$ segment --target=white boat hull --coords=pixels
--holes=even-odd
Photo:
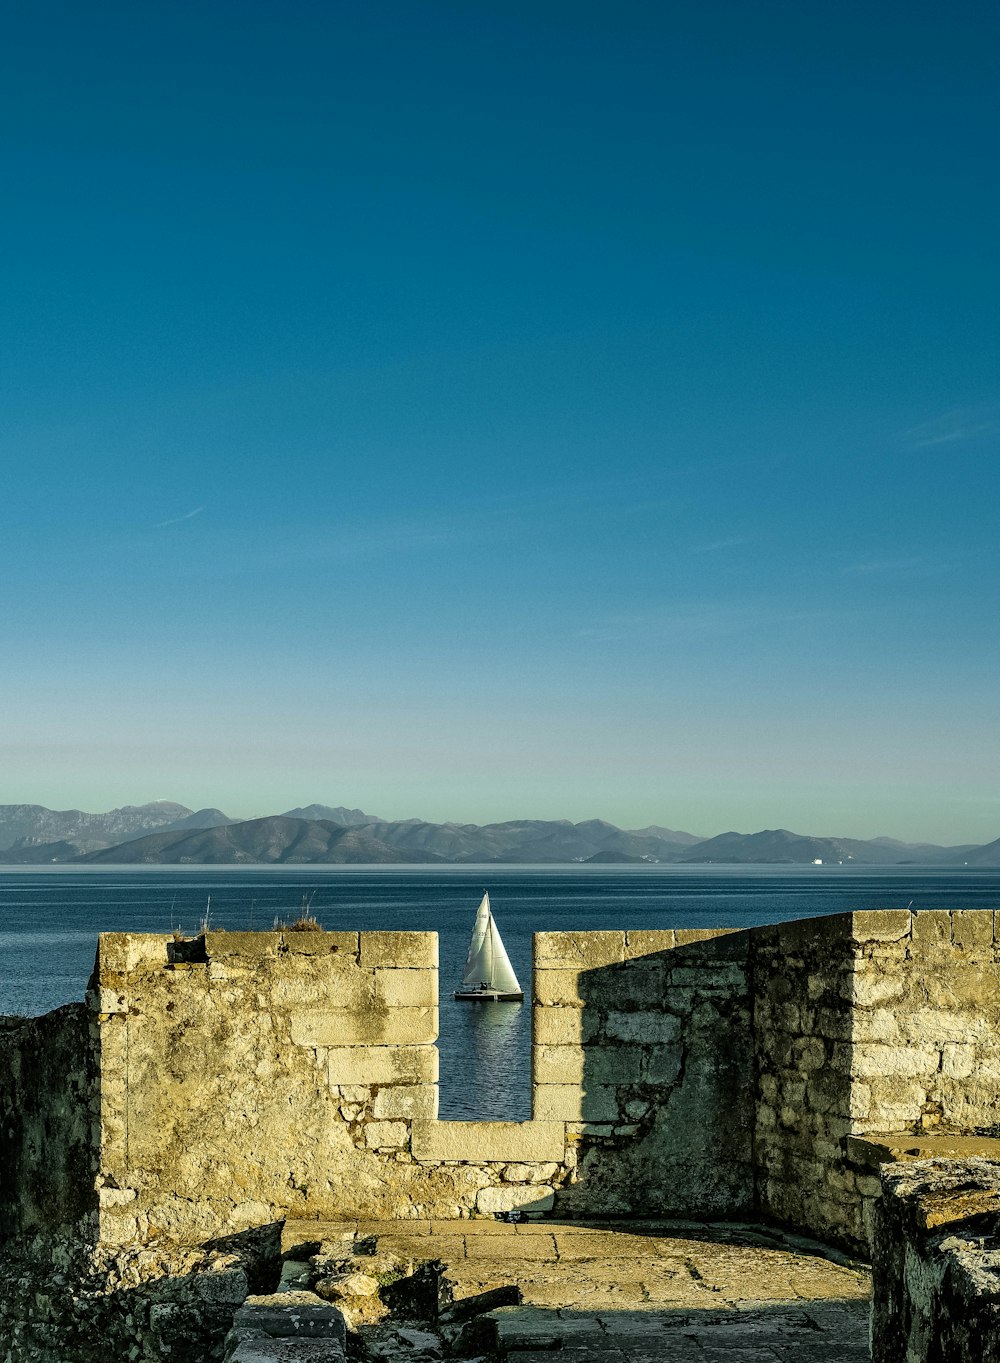
[[[453,996],[457,1001],[480,1002],[494,1002],[503,1001],[522,1002],[524,997],[523,992],[501,992],[486,989],[482,990],[455,990]]]

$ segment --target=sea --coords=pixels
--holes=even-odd
[[[195,932],[207,915],[212,928],[265,929],[308,910],[327,929],[434,930],[440,934],[440,1115],[445,1118],[522,1120],[530,1116],[530,1003],[467,1004],[454,1001],[451,991],[459,984],[478,901],[488,888],[495,917],[526,996],[530,998],[532,933],[539,931],[638,928],[746,927],[844,911],[908,907],[916,909],[1000,907],[1000,869],[904,866],[486,866],[448,867],[99,867],[3,868],[0,881],[0,1013],[34,1015],[82,998],[93,965],[96,935],[102,931]]]

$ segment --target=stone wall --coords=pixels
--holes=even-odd
[[[73,1004],[32,1019],[8,1017],[0,1019],[0,1237],[57,1236],[91,1217],[97,1204],[94,1184],[98,1158],[95,1131],[96,1058],[90,1040],[90,1017],[82,1004]]]
[[[983,1160],[953,1161],[932,1160],[887,1167],[883,1172],[884,1194],[873,1210],[873,1264],[872,1359],[880,1363],[999,1363],[1000,1352],[1000,1164]]]
[[[440,1157],[414,1146],[414,1127],[437,1125],[437,940],[433,934],[291,932],[209,933],[192,945],[154,936],[102,935],[92,997],[100,1034],[102,1123],[101,1240],[112,1245],[161,1237],[195,1241],[278,1219],[469,1215],[482,1191],[504,1182],[503,1171],[513,1159],[530,1167],[519,1177],[527,1184],[541,1162],[546,1176],[562,1173],[563,1129],[505,1124],[515,1145],[469,1155],[470,1145]]]
[[[876,1170],[853,1153],[852,1137],[897,1132],[988,1132],[1000,1118],[1000,968],[991,911],[900,911],[855,913],[756,930],[751,934],[758,1086],[755,1155],[758,1204],[763,1214],[858,1248],[867,1245],[869,1208],[880,1192]]]
[[[862,1195],[878,1195],[878,1179],[869,1168],[858,1175],[846,1160],[846,1137],[864,1128],[871,1107],[854,1083],[852,1039],[854,1026],[854,971],[861,957],[853,915],[840,915],[759,929],[753,933],[754,1019],[757,1077],[755,1148],[756,1198],[762,1213],[779,1221],[854,1244],[864,1242]]]
[[[437,1120],[437,960],[432,933],[210,933],[193,943],[143,935],[102,935],[91,996],[100,1047],[101,1163],[99,1178],[101,1243],[113,1246],[163,1237],[191,1241],[277,1219],[422,1216],[449,1218],[522,1209],[577,1215],[637,1210],[700,1216],[746,1210],[751,1203],[752,1051],[746,965],[747,936],[704,932],[540,934],[536,941],[533,1119],[529,1122],[444,1122]]]
[[[437,943],[433,933],[215,932],[189,942],[153,935],[102,935],[86,1013],[80,1005],[0,1030],[6,1231],[17,1236],[86,1221],[99,1198],[99,1244],[110,1247],[166,1241],[197,1243],[285,1218],[460,1218],[521,1208],[570,1216],[631,1213],[695,1217],[763,1215],[860,1249],[865,1244],[867,1210],[879,1187],[870,1155],[885,1132],[983,1132],[997,1121],[1000,1080],[1000,980],[992,912],[844,914],[744,932],[546,933],[535,937],[533,1115],[531,1122],[442,1122],[437,1119]]]
[[[702,1217],[746,1214],[752,1204],[753,1054],[748,976],[748,933],[680,930],[538,934],[535,938],[533,1084],[534,1116],[565,1122],[573,1170],[566,1186],[555,1194],[556,1212],[570,1215],[639,1213]]]

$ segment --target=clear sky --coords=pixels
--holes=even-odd
[[[999,10],[983,3],[510,0],[211,0],[103,0],[99,5],[16,0],[5,9],[0,56],[4,206],[0,219],[0,801],[97,808],[164,797],[252,816],[315,800],[425,818],[591,817],[712,832],[780,826],[813,833],[985,842],[1000,835],[998,640],[1000,389]]]

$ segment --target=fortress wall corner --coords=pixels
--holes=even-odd
[[[876,1143],[857,1138],[884,1137],[891,1146],[907,1133],[915,1145],[952,1135],[991,1136],[1000,1116],[1000,958],[992,910],[882,910],[810,920],[752,931],[757,1082],[755,1160],[758,1207],[774,1219],[858,1247],[869,1243],[873,1202],[880,1196]]]

